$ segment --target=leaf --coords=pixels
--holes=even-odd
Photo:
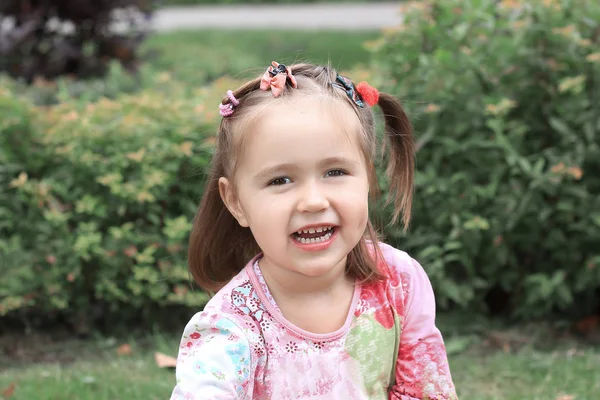
[[[600,226],[600,213],[592,213],[590,216],[590,220],[595,223],[599,228]]]
[[[117,352],[118,355],[121,356],[131,355],[133,351],[132,350],[131,346],[128,344],[122,344],[122,345],[118,347]]]
[[[570,136],[572,135],[572,131],[565,122],[559,119],[555,118],[549,118],[549,124],[559,133],[566,136]]]
[[[163,368],[172,368],[176,367],[176,358],[169,356],[159,352],[155,352],[155,361],[158,367]]]
[[[12,382],[6,389],[2,391],[2,396],[4,400],[8,400],[13,394],[15,390],[16,386],[16,382]]]

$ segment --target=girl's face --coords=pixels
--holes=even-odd
[[[310,277],[325,276],[335,268],[345,264],[346,257],[363,236],[368,219],[368,170],[354,129],[359,123],[358,118],[349,107],[325,105],[313,99],[303,97],[292,102],[280,102],[255,124],[252,131],[245,132],[246,139],[233,186],[225,177],[220,180],[221,194],[229,209],[241,225],[250,228],[264,255],[264,264]]]

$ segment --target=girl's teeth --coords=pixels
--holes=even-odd
[[[301,233],[307,234],[311,233],[309,234],[319,233],[331,230],[333,228],[329,227],[320,227],[316,228],[310,228],[306,230],[301,230],[297,231],[297,234],[303,234]]]
[[[328,232],[328,233],[319,238],[309,238],[311,239],[303,238],[298,238],[298,241],[303,244],[315,243],[322,242],[327,240],[332,237],[332,232]]]

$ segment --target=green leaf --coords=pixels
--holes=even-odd
[[[564,121],[557,118],[552,117],[548,120],[550,124],[556,131],[565,136],[572,136],[573,132],[571,130]]]

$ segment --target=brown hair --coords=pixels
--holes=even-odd
[[[217,291],[239,272],[252,257],[257,254],[260,250],[249,229],[242,227],[230,213],[220,197],[218,181],[220,177],[228,177],[232,183],[245,134],[255,120],[263,115],[274,101],[284,101],[299,95],[319,96],[352,107],[360,122],[361,149],[369,167],[370,195],[376,197],[379,191],[374,162],[376,158],[378,145],[373,113],[370,106],[359,107],[340,89],[331,84],[336,81],[337,73],[332,67],[307,64],[297,64],[290,67],[298,83],[298,88],[293,89],[288,85],[280,97],[275,98],[271,92],[259,90],[260,77],[250,81],[232,92],[240,102],[232,116],[222,119],[217,136],[215,153],[200,205],[194,221],[189,243],[188,258],[189,269],[196,283],[206,290]],[[390,183],[390,191],[388,201],[394,204],[393,224],[402,215],[403,226],[406,230],[410,221],[414,166],[414,145],[411,125],[399,101],[392,95],[380,93],[378,104],[385,120],[384,139],[382,154],[387,165],[386,173]],[[368,242],[377,243],[379,237],[369,220],[363,237],[348,256],[346,270],[348,274],[362,281],[368,281],[381,278],[383,274],[377,264],[383,259],[378,246],[369,246]],[[221,104],[228,104],[230,100],[226,96]]]

